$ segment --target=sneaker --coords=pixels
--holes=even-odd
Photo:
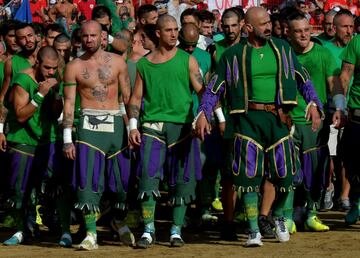
[[[119,238],[122,243],[127,246],[135,246],[135,238],[133,234],[127,225],[124,224],[113,219],[110,224],[111,224],[112,229],[118,233],[119,234]]]
[[[290,234],[295,234],[297,231],[296,225],[294,221],[290,219],[286,218],[285,223],[288,230]]]
[[[329,231],[329,227],[322,222],[317,216],[310,216],[305,222],[304,227],[305,225],[305,230],[317,232],[320,232]]]
[[[346,214],[345,218],[345,222],[347,225],[351,225],[356,223],[358,221],[360,213],[359,210],[359,205],[355,203],[354,202],[351,208],[347,214]]]
[[[268,217],[269,216],[260,215],[258,218],[258,222],[261,235],[266,239],[272,239],[276,238],[273,228],[273,226]]]
[[[141,237],[139,241],[136,244],[137,247],[139,248],[146,249],[150,247],[155,244],[155,234],[153,232],[149,233],[148,232],[144,232]]]
[[[183,240],[179,234],[172,234],[170,237],[170,243],[171,247],[181,247],[185,245],[183,244],[185,244]]]
[[[262,241],[261,240],[262,237],[260,232],[250,232],[248,235],[248,239],[245,244],[245,247],[259,247],[263,245]]]
[[[70,234],[68,233],[64,233],[61,237],[60,242],[59,240],[59,244],[61,247],[70,248],[72,245],[72,238]]]
[[[86,238],[82,241],[78,247],[78,249],[83,250],[89,250],[87,251],[98,249],[98,248],[97,242],[96,235],[91,233],[87,233],[87,234]]]
[[[212,208],[217,211],[223,211],[223,209],[222,202],[218,199],[220,198],[216,198],[212,203]]]
[[[11,246],[18,245],[24,242],[24,236],[23,232],[19,231],[17,232],[10,238],[4,242],[3,243],[4,245]]]
[[[343,198],[345,199],[339,198],[338,201],[338,207],[339,211],[343,211],[348,212],[351,208],[351,206],[349,198]]]
[[[285,223],[285,218],[283,217],[278,217],[280,218],[275,218],[275,230],[276,238],[277,238],[279,242],[286,242],[290,240],[290,235],[287,227]]]
[[[202,222],[216,222],[218,221],[218,217],[213,215],[208,211],[205,211],[201,218],[202,220]]]
[[[322,209],[327,210],[331,210],[333,206],[334,202],[333,204],[334,189],[334,185],[332,183],[326,190],[324,197],[324,199],[322,205]]]

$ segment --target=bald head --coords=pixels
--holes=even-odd
[[[59,56],[58,53],[54,47],[48,46],[44,46],[46,47],[43,47],[39,50],[37,55],[37,59],[41,64],[44,59],[57,60],[58,60]]]
[[[183,40],[187,42],[193,42],[197,43],[199,38],[199,31],[198,27],[194,24],[190,23],[183,25],[181,31],[180,30],[180,35]]]
[[[249,8],[245,15],[245,21],[248,25],[249,24],[253,25],[260,17],[269,16],[265,9],[261,7],[252,7],[250,8]]]
[[[165,24],[173,22],[177,23],[176,22],[176,20],[173,16],[169,15],[163,15],[159,17],[156,24],[157,28],[157,29],[161,29],[163,28]]]
[[[97,23],[99,22],[93,20],[89,20],[82,24],[81,29],[82,34],[83,32],[87,32],[89,30],[97,30],[101,35],[102,29],[102,28],[100,24],[101,23]]]

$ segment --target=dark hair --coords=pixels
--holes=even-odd
[[[154,5],[150,4],[144,4],[146,5],[142,5],[138,8],[137,15],[137,16],[139,19],[144,18],[145,15],[153,11],[156,11],[157,13],[157,9]]]
[[[64,27],[58,24],[54,23],[55,24],[49,24],[46,28],[46,37],[51,29],[51,31],[53,31],[60,32],[58,33],[63,33],[65,32]]]
[[[5,37],[9,32],[9,31],[14,30],[16,30],[17,25],[18,21],[14,20],[8,20],[4,21],[1,25],[0,30],[1,30],[0,32],[1,36]]]
[[[57,42],[57,43],[61,43],[70,42],[70,40],[69,36],[64,33],[62,33],[58,35],[54,38],[54,43]]]
[[[34,27],[35,34],[41,34],[42,38],[44,34],[45,36],[45,26],[44,28],[43,24],[39,23],[33,23],[33,29]]]
[[[42,63],[46,55],[52,59],[58,59],[59,57],[59,55],[55,48],[51,46],[45,46],[41,48],[40,49],[37,54],[37,61],[38,59],[39,63]]]
[[[222,23],[225,18],[229,18],[235,15],[238,19],[238,23],[239,22],[243,19],[244,19],[244,14],[242,11],[242,15],[239,11],[238,8],[234,7],[233,7],[226,9],[222,15],[221,19]]]
[[[183,24],[183,21],[185,16],[193,16],[198,23],[200,22],[199,13],[199,11],[195,9],[191,8],[185,10],[181,13],[180,20],[181,24]]]
[[[81,29],[79,28],[77,28],[73,30],[71,37],[71,41],[80,42],[81,42]]]
[[[145,26],[144,24],[143,31],[149,39],[153,42],[155,46],[158,46],[159,42],[159,40],[155,33],[156,28],[157,30],[157,25],[153,24],[146,24]]]
[[[340,11],[338,11],[334,17],[333,23],[335,26],[336,21],[340,16],[344,15],[349,17],[354,18],[353,14],[348,10],[346,9],[340,9]]]
[[[207,21],[211,23],[213,23],[215,21],[215,17],[213,13],[207,10],[202,10],[199,14],[199,18],[201,22],[203,22]]]
[[[34,30],[33,24],[25,23],[21,22],[17,22],[19,23],[16,23],[15,28],[15,32],[18,30],[25,29],[23,28],[30,27]]]
[[[295,12],[289,15],[287,19],[288,23],[289,23],[296,20],[302,20],[307,18],[301,13],[297,11],[298,12]]]
[[[92,12],[92,19],[95,20],[99,18],[104,18],[102,17],[108,16],[111,21],[112,15],[111,17],[111,12],[109,8],[103,5],[98,5],[96,6],[95,6]]]

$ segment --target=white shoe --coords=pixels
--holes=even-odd
[[[258,247],[263,245],[262,241],[261,240],[262,236],[261,236],[260,232],[250,232],[248,236],[248,239],[245,244],[245,247]]]
[[[89,233],[88,232],[86,238],[82,241],[78,247],[81,250],[93,250],[98,249],[97,241],[96,236],[96,235]]]
[[[287,227],[285,223],[285,218],[283,217],[278,217],[280,218],[275,218],[275,233],[277,238],[279,242],[286,242],[290,240],[290,235]]]

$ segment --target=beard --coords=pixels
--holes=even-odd
[[[35,40],[33,49],[26,49],[25,47],[21,47],[21,52],[23,55],[28,57],[32,55],[35,51],[37,47],[37,43]]]
[[[255,28],[254,29],[255,38],[260,41],[266,41],[270,39],[271,37],[271,30],[266,30],[263,32],[261,32]]]

